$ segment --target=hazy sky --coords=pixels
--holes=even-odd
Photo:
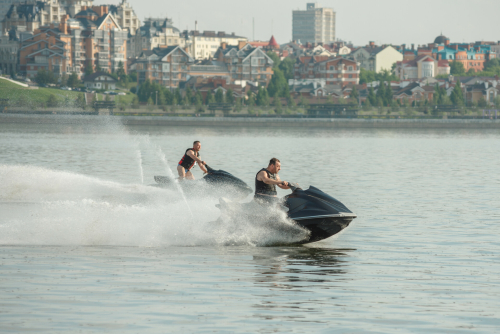
[[[453,42],[476,41],[500,41],[499,19],[500,9],[500,0],[477,0],[473,1],[457,0],[375,0],[337,1],[327,0],[317,2],[324,7],[332,7],[336,12],[336,37],[347,41],[351,41],[356,45],[364,45],[373,40],[378,44],[388,43],[399,44],[424,44],[432,42],[441,32]],[[198,29],[232,32],[252,39],[252,18],[255,18],[255,40],[268,40],[273,33],[279,44],[290,41],[292,36],[292,10],[305,9],[307,1],[291,0],[207,0],[128,0],[141,20],[147,17],[168,17],[173,19],[175,26],[182,30],[194,30],[195,21],[198,21]],[[117,4],[120,0],[95,0],[96,4]]]

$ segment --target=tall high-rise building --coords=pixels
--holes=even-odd
[[[306,11],[300,10],[293,11],[293,24],[292,39],[304,43],[310,42],[311,43],[323,43],[325,44],[335,42],[335,16],[336,14],[332,8],[320,8],[317,3],[307,3],[307,7]]]

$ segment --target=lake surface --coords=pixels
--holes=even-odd
[[[124,127],[109,120],[99,125],[36,125],[0,124],[0,333],[108,332],[151,333],[175,332],[386,333],[416,332],[427,333],[500,333],[500,133],[495,130],[358,130],[155,127]],[[339,235],[319,243],[296,247],[266,247],[272,243],[289,241],[294,236],[256,226],[249,222],[238,227],[214,231],[209,224],[219,216],[216,196],[185,196],[180,191],[151,187],[154,175],[171,175],[185,150],[196,140],[202,141],[201,155],[213,168],[229,171],[253,187],[254,174],[274,156],[282,161],[281,179],[297,182],[304,188],[312,184],[341,201],[359,217]],[[195,169],[196,178],[203,176],[200,170]],[[280,189],[280,197],[289,193]]]

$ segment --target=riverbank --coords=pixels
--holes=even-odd
[[[0,123],[50,124],[93,124],[97,125],[117,122],[126,125],[163,126],[191,126],[214,127],[292,127],[319,128],[442,128],[485,129],[500,129],[500,120],[480,119],[364,119],[334,118],[277,118],[243,117],[234,118],[230,117],[181,117],[159,116],[104,116],[82,115],[52,115],[0,114]]]

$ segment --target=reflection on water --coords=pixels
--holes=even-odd
[[[346,274],[348,263],[346,259],[354,249],[338,249],[322,248],[300,247],[271,248],[261,254],[253,255],[253,259],[256,266],[257,276],[256,283],[267,283],[272,282],[272,286],[276,287],[277,282],[284,284],[278,287],[290,289],[303,287],[300,283],[321,283],[332,282],[337,279],[336,275]]]

